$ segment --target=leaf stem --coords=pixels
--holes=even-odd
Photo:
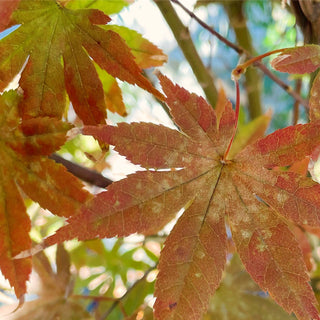
[[[237,65],[237,67],[232,71],[231,76],[232,80],[235,82],[236,90],[236,97],[235,114],[235,118],[234,131],[228,146],[224,155],[222,161],[225,162],[227,161],[227,157],[231,148],[236,132],[238,123],[240,104],[240,95],[239,80],[242,74],[244,74],[247,68],[254,63],[261,60],[263,58],[275,53],[281,52],[286,49],[276,49],[263,54],[252,58],[241,64]]]
[[[239,80],[240,76],[245,73],[247,68],[251,65],[259,61],[265,57],[269,56],[276,53],[282,52],[287,49],[285,48],[281,48],[283,49],[276,49],[265,53],[258,56],[252,58],[241,64],[237,65],[237,66],[232,72],[232,78],[235,79]]]
[[[241,76],[251,64],[261,60],[263,58],[275,53],[281,52],[286,49],[276,49],[263,54],[252,58],[241,64],[237,65],[237,67],[232,71],[231,76],[232,80],[235,82],[236,92],[235,118],[234,129],[234,131],[224,155],[222,161],[223,162],[225,163],[227,161],[227,157],[231,148],[237,130],[239,114],[240,106],[240,95],[239,80]]]
[[[236,89],[236,97],[235,112],[235,116],[234,131],[224,155],[223,158],[222,162],[226,163],[227,161],[227,157],[231,148],[232,144],[234,140],[237,129],[238,123],[239,114],[240,106],[240,92],[239,83],[237,78],[232,79],[234,80]]]

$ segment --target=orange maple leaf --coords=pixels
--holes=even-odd
[[[34,0],[21,0],[17,9],[12,14],[10,24],[19,24],[19,28],[0,41],[0,90],[4,89],[8,84],[19,72],[26,62],[26,65],[22,72],[19,84],[24,91],[24,99],[20,102],[21,113],[23,118],[46,116],[61,118],[63,114],[67,103],[66,96],[67,92],[75,110],[84,123],[89,124],[105,123],[106,113],[106,107],[103,88],[92,60],[96,62],[100,67],[116,78],[137,85],[163,99],[161,93],[154,88],[148,79],[142,75],[142,71],[136,63],[133,55],[123,39],[115,32],[111,30],[105,30],[97,26],[107,24],[111,19],[101,11],[94,9],[73,10],[65,8],[55,0],[40,1]]]
[[[172,115],[180,131],[148,123],[121,123],[117,126],[85,127],[82,132],[92,135],[100,141],[115,145],[115,149],[131,161],[148,169],[131,175],[125,179],[114,183],[105,191],[84,205],[80,214],[69,219],[67,225],[45,240],[45,244],[49,245],[69,239],[76,238],[82,240],[100,237],[126,236],[133,233],[151,234],[161,229],[183,208],[183,213],[168,237],[161,254],[155,293],[157,298],[154,306],[156,319],[199,319],[206,310],[211,296],[220,283],[228,252],[226,225],[230,228],[235,246],[246,269],[263,290],[268,291],[271,297],[288,312],[294,312],[300,320],[320,319],[301,250],[289,227],[292,223],[304,226],[320,227],[320,185],[310,179],[296,173],[272,170],[276,166],[288,166],[309,154],[320,142],[320,122],[298,125],[279,130],[251,144],[232,156],[226,157],[226,152],[234,133],[235,114],[228,100],[218,122],[213,108],[203,99],[170,82],[165,76],[159,76]]]
[[[18,298],[26,292],[26,282],[31,271],[31,262],[30,258],[14,260],[11,259],[20,252],[31,248],[31,241],[28,234],[30,230],[30,220],[27,214],[21,190],[33,200],[38,202],[42,207],[48,209],[57,215],[68,217],[75,214],[80,205],[90,197],[89,193],[82,189],[82,185],[77,179],[67,172],[64,167],[46,157],[59,148],[66,141],[66,134],[71,126],[56,119],[46,118],[29,119],[22,123],[18,111],[19,95],[14,91],[9,91],[0,96],[0,107],[1,111],[0,118],[0,240],[0,268],[3,274],[14,288]]]
[[[4,318],[8,320],[29,320],[52,319],[53,315],[60,320],[66,320],[75,319],[79,320],[84,319],[88,320],[93,319],[85,309],[76,299],[72,298],[73,285],[72,277],[70,271],[70,255],[64,248],[61,244],[57,246],[56,257],[56,271],[52,267],[52,263],[43,251],[34,256],[32,262],[35,273],[31,277],[30,282],[29,293],[37,296],[37,298],[30,301],[26,301],[20,309]],[[13,305],[0,307],[1,314],[9,314],[8,310],[12,309]]]

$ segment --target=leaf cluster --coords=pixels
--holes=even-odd
[[[0,90],[4,90],[20,71],[19,89],[3,93],[0,98],[0,268],[20,300],[27,291],[26,284],[33,266],[40,278],[39,300],[27,303],[12,319],[56,317],[63,319],[86,319],[106,317],[115,309],[114,317],[136,318],[145,307],[145,296],[155,293],[154,317],[161,320],[213,318],[225,316],[229,319],[259,318],[260,309],[271,311],[268,319],[292,319],[291,312],[300,320],[320,319],[316,298],[310,283],[310,248],[305,232],[320,233],[320,185],[306,174],[306,157],[312,156],[312,173],[316,171],[317,158],[314,152],[320,143],[319,76],[315,78],[310,97],[310,123],[287,127],[264,136],[271,114],[263,115],[237,130],[240,102],[239,86],[235,110],[221,89],[216,105],[211,106],[202,98],[173,83],[164,75],[158,75],[163,93],[159,92],[144,75],[141,68],[160,66],[167,58],[162,51],[133,30],[109,24],[111,14],[128,5],[125,0],[109,5],[105,1],[49,0],[20,0],[0,3],[1,30],[14,25],[20,26],[0,41]],[[111,185],[97,195],[87,191],[81,181],[49,157],[65,143],[71,130],[80,122],[80,133],[94,137],[103,149],[110,144],[133,164],[140,165],[142,169]],[[126,112],[117,79],[140,86],[168,105],[176,130],[150,123],[120,123],[115,126],[106,125],[107,109],[125,116]],[[283,50],[271,64],[277,70],[296,74],[314,72],[320,65],[320,46],[307,45]],[[55,215],[66,219],[66,223],[33,249],[29,234],[31,223],[25,207],[27,197]],[[144,245],[143,250],[144,260],[134,259],[141,248],[123,249],[121,238],[137,233],[146,237],[156,235],[172,220],[174,226],[164,243],[159,257]],[[44,252],[33,254],[36,248],[42,249],[57,244],[56,273]],[[85,308],[77,301],[88,297],[74,293],[84,287],[91,287],[92,303]],[[61,243],[73,239],[82,241],[69,254]],[[130,286],[130,269],[143,271],[144,275]],[[78,274],[90,270],[89,274],[73,283],[70,262]],[[78,117],[73,124],[68,122],[69,101]],[[101,239],[119,237],[108,251]],[[256,58],[238,66],[239,77],[250,64],[261,58]],[[155,284],[147,277],[157,264],[158,273]],[[110,298],[120,286],[130,287],[124,294]],[[240,300],[246,302],[246,309],[241,308]]]

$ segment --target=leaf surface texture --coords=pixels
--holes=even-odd
[[[233,134],[235,115],[230,102],[226,101],[218,121],[214,110],[203,99],[174,84],[164,76],[159,76],[173,119],[180,130],[175,130],[147,123],[119,124],[115,126],[85,127],[82,132],[92,135],[100,141],[115,145],[115,150],[124,155],[134,164],[138,164],[148,170],[129,175],[126,179],[116,182],[82,207],[81,214],[68,218],[68,224],[45,240],[48,245],[74,238],[82,240],[100,237],[126,236],[133,233],[152,234],[160,230],[175,217],[179,210],[183,212],[167,239],[161,254],[155,293],[157,298],[154,306],[156,318],[164,320],[199,319],[207,309],[210,297],[219,286],[228,253],[226,225],[230,228],[236,248],[245,267],[258,285],[289,313],[294,312],[299,319],[319,319],[316,303],[300,248],[288,225],[293,223],[310,227],[319,227],[320,203],[319,197],[320,185],[310,179],[293,172],[287,172],[272,169],[281,166],[288,166],[310,154],[320,141],[320,126],[318,122],[285,128],[246,145],[241,151],[235,150],[232,157],[224,159],[224,155]],[[262,136],[258,131],[253,130],[254,135]]]

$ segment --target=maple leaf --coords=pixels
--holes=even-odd
[[[39,277],[31,277],[30,286],[30,293],[36,294],[38,298],[34,300],[25,302],[20,309],[6,317],[7,320],[21,320],[30,319],[35,320],[52,319],[57,318],[63,320],[78,320],[83,319],[88,320],[93,319],[85,309],[74,298],[70,297],[73,290],[73,283],[70,272],[70,257],[68,253],[64,248],[63,245],[58,245],[56,253],[56,264],[57,268],[56,273],[52,268],[51,263],[45,254],[42,251],[33,257],[33,268]],[[8,313],[4,308],[0,308],[3,314]]]
[[[156,318],[164,320],[171,319],[199,319],[208,307],[209,299],[220,284],[228,250],[227,245],[226,222],[229,227],[238,253],[248,272],[264,291],[268,291],[271,297],[289,313],[294,312],[300,320],[320,319],[300,248],[288,226],[293,223],[305,226],[320,227],[320,185],[310,179],[293,172],[277,171],[271,168],[288,166],[309,154],[320,142],[320,122],[298,125],[279,130],[247,146],[231,158],[225,157],[234,133],[235,114],[228,100],[218,123],[213,108],[203,99],[174,84],[164,76],[159,76],[172,117],[180,130],[174,130],[149,123],[121,123],[116,126],[85,127],[82,133],[92,135],[99,140],[115,145],[115,150],[134,163],[148,169],[128,176],[126,179],[116,182],[83,206],[80,214],[69,219],[67,224],[45,240],[45,246],[69,239],[76,238],[82,240],[100,237],[126,236],[133,233],[151,234],[159,230],[176,215],[180,209],[184,211],[166,240],[160,259],[155,294],[157,298],[154,306]]]
[[[167,60],[167,56],[163,52],[163,51],[141,36],[138,32],[122,26],[112,25],[108,25],[104,26],[100,26],[105,30],[110,30],[115,32],[123,38],[130,49],[135,58],[135,62],[142,68],[147,68],[161,66]],[[120,88],[115,78],[108,74],[97,65],[95,64],[96,69],[102,84],[105,96],[105,102],[108,109],[112,112],[116,112],[122,116],[126,116],[126,110],[124,105]]]
[[[71,126],[56,119],[43,118],[29,119],[22,123],[18,111],[19,96],[15,91],[9,91],[0,96],[0,107],[1,111],[0,118],[0,209],[0,267],[3,274],[14,288],[18,298],[25,293],[27,280],[31,269],[31,262],[30,258],[15,260],[11,259],[20,252],[31,248],[31,241],[28,234],[30,230],[30,220],[26,212],[21,190],[33,200],[38,202],[43,208],[47,208],[57,215],[67,217],[73,215],[83,202],[89,198],[89,193],[83,190],[81,184],[77,179],[67,172],[65,168],[46,157],[60,147],[65,141],[67,132]]]
[[[115,31],[104,30],[96,25],[109,23],[110,18],[101,11],[95,9],[73,10],[67,9],[54,0],[43,1],[29,0],[21,0],[17,9],[12,13],[10,24],[20,24],[19,28],[0,41],[0,91],[18,74],[26,61],[26,65],[22,72],[19,84],[24,91],[24,98],[20,104],[22,118],[27,118],[40,116],[61,117],[66,107],[66,92],[67,92],[75,110],[84,123],[89,124],[105,123],[106,111],[103,88],[93,64],[92,59],[103,69],[118,79],[137,85],[150,92],[159,98],[164,98],[142,74],[140,68],[135,62],[132,54],[122,38]]]
[[[136,63],[142,68],[148,68],[153,67],[160,66],[167,61],[167,56],[163,53],[164,52],[146,39],[142,37],[142,35],[135,31],[128,28],[122,26],[112,25],[101,26],[105,30],[112,30],[120,35],[126,42],[128,46],[131,50],[135,58]]]
[[[320,46],[316,45],[305,45],[305,46],[290,48],[284,50],[279,56],[272,60],[271,64],[273,68],[279,71],[284,72],[296,74],[301,74],[314,72],[316,70],[320,67]],[[320,119],[320,106],[319,102],[320,98],[320,77],[318,73],[313,81],[312,87],[310,91],[309,108],[310,106],[309,115],[311,121],[315,121]]]
[[[135,58],[135,62],[142,68],[147,68],[161,66],[167,60],[167,56],[158,48],[135,31],[122,26],[112,25],[108,25],[104,26],[100,26],[105,30],[110,30],[115,32],[123,38],[127,44]],[[115,78],[114,78],[108,74],[97,65],[95,65],[97,72],[102,83],[105,96],[105,102],[108,109],[113,112],[116,112],[122,116],[126,115],[125,107],[122,98],[121,91]]]
[[[277,70],[282,72],[293,73],[299,74],[310,73],[316,70],[320,65],[320,46],[316,45],[307,45],[303,46],[285,49],[271,62],[271,66]]]
[[[102,69],[97,65],[95,63],[96,70],[98,74],[103,87],[105,102],[107,109],[111,111],[112,112],[116,112],[120,115],[122,116],[126,116],[127,114],[125,105],[123,101],[122,94],[121,90],[118,84],[116,79]]]

